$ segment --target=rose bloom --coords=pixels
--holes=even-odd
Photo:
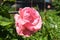
[[[15,17],[15,22],[16,30],[18,34],[19,35],[27,37],[31,36],[31,35],[41,29],[42,23],[41,17],[38,12],[38,11],[33,8],[27,7],[23,8],[20,8],[19,10],[19,14],[15,14],[14,19]]]

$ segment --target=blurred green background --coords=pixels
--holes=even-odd
[[[14,14],[10,14],[7,12],[11,11],[15,11],[15,8],[11,8],[10,6],[12,6],[7,3],[3,5],[1,4],[0,5],[0,40],[60,40],[60,0],[54,0],[54,2],[52,2],[52,4],[54,7],[54,9],[53,9],[46,10],[46,12],[42,11],[39,11],[43,21],[43,24],[41,30],[40,30],[31,36],[32,37],[27,38],[20,36],[16,33],[15,25],[14,20]],[[9,0],[9,1],[14,3],[16,1],[14,0]],[[5,0],[1,3],[3,3],[5,3],[3,2],[7,0]],[[37,8],[37,7],[38,6],[34,7]]]

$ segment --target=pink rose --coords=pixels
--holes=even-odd
[[[37,12],[34,8],[26,7],[22,9],[21,7],[19,10],[19,14],[15,14],[14,19],[15,17],[15,22],[16,30],[18,34],[19,35],[23,36],[28,37],[34,33],[41,29],[42,23],[41,17],[38,12],[38,10]]]

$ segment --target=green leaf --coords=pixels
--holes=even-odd
[[[0,21],[0,25],[2,26],[6,26],[10,24],[12,24],[12,22],[10,22]]]

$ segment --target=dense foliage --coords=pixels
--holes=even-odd
[[[8,12],[13,10],[16,10],[14,8],[11,8],[9,4],[5,4],[5,5],[0,5],[0,40],[60,40],[60,12],[59,11],[60,11],[59,9],[60,9],[60,1],[59,0],[56,0],[53,4],[55,8],[54,10],[47,10],[47,12],[45,13],[44,12],[40,12],[41,17],[42,16],[43,24],[41,30],[40,30],[34,34],[31,37],[27,38],[17,35],[17,33],[16,34],[15,23],[14,23],[14,14],[9,14]],[[56,8],[57,7],[57,8]],[[58,12],[59,12],[59,13]]]

